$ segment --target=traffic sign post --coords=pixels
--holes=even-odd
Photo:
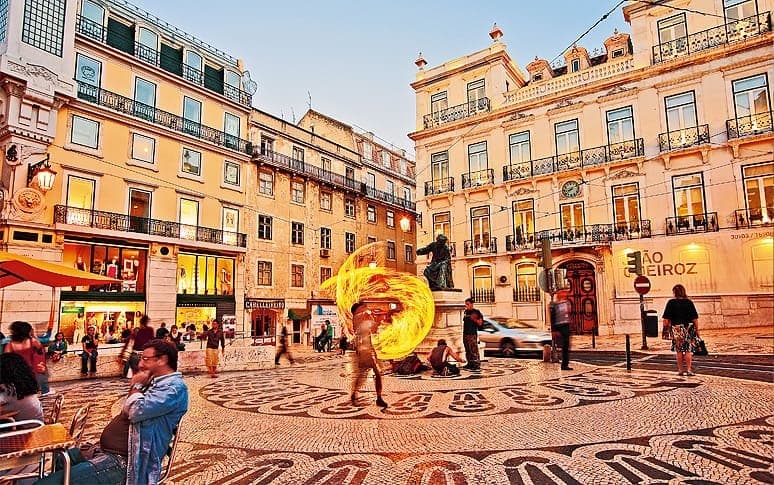
[[[634,279],[634,289],[639,295],[641,319],[642,343],[641,350],[648,350],[646,335],[646,316],[644,306],[644,295],[648,293],[651,288],[651,284],[649,280],[646,276],[640,275]]]

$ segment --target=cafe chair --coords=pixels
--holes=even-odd
[[[164,462],[164,458],[162,458],[162,470],[158,482],[159,485],[167,479],[173,465],[177,444],[179,440],[182,420],[175,429],[168,449],[165,456],[167,458],[165,466]]]
[[[44,424],[53,424],[58,422],[64,399],[64,394],[57,394],[53,396],[44,396],[40,397],[41,404],[43,409],[44,419]]]
[[[88,404],[79,408],[73,417],[69,432],[70,435],[74,441],[76,447],[79,445],[84,433],[86,420],[89,414],[91,404]]]
[[[37,456],[23,456],[17,452],[4,453],[0,448],[0,470],[12,470],[16,473],[0,475],[0,483],[12,483],[17,480],[32,478],[41,478],[43,469],[42,464],[42,460]],[[24,440],[26,435],[45,425],[41,420],[22,420],[17,422],[0,423],[0,440]],[[31,471],[29,467],[35,464],[35,469]]]

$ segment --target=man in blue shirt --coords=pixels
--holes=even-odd
[[[152,340],[145,347],[140,358],[139,371],[132,377],[130,390],[121,412],[107,425],[100,438],[101,452],[86,462],[76,451],[71,472],[71,483],[132,484],[142,485],[157,483],[161,472],[161,462],[169,447],[173,434],[183,415],[187,412],[189,403],[187,387],[177,369],[177,348],[170,343],[162,340]],[[62,472],[57,472],[37,482],[39,484],[62,483]]]

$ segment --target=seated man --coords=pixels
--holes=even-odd
[[[161,462],[169,447],[173,432],[188,409],[188,389],[177,369],[177,350],[171,343],[161,340],[152,340],[145,347],[140,358],[139,370],[132,378],[129,393],[121,412],[105,428],[100,438],[100,452],[87,462],[76,451],[71,472],[71,483],[132,484],[142,484],[157,483],[161,472]],[[63,472],[59,471],[35,483],[48,484],[62,483]]]
[[[439,339],[436,347],[431,352],[428,359],[433,369],[435,374],[443,376],[452,375],[459,375],[460,371],[456,364],[448,362],[450,356],[458,362],[465,362],[454,350],[447,346],[445,339]]]

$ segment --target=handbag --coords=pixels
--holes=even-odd
[[[705,343],[701,338],[697,337],[694,343],[693,355],[698,356],[708,356],[708,351]]]
[[[672,338],[671,326],[664,326],[662,329],[662,334],[661,336],[662,340],[671,340]]]

